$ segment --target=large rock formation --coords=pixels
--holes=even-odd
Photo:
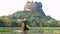
[[[25,6],[24,9],[24,10],[29,11],[34,11],[40,13],[45,16],[45,14],[42,9],[42,3],[40,2],[30,2],[28,1]]]

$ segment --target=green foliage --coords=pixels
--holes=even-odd
[[[49,16],[45,16],[39,13],[31,11],[18,11],[12,15],[8,16],[9,18],[15,20],[20,19],[24,19],[24,17],[27,17],[29,20],[32,27],[34,27],[39,26],[37,27],[43,26],[48,26],[47,23],[48,25],[48,20],[55,20],[53,19]],[[14,18],[13,19],[13,17],[14,17]],[[46,24],[47,25],[45,25],[45,24]]]
[[[1,19],[0,22],[0,27],[4,27],[4,23]]]
[[[17,19],[21,19],[20,20],[24,19],[24,17],[28,18],[29,20],[30,26],[33,27],[53,27],[60,26],[59,22],[60,23],[59,21],[57,21],[49,16],[45,16],[37,12],[29,11],[17,11],[17,12],[11,15],[7,16],[3,17],[5,16],[0,17],[0,23],[1,23],[0,26],[3,26],[1,24],[4,24],[4,26],[9,27],[7,26],[12,27],[10,26],[14,27],[17,26],[15,27],[21,26],[21,23],[18,22]]]

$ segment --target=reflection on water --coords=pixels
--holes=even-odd
[[[23,32],[20,30],[15,30],[12,32],[0,32],[0,34],[60,34],[60,32],[35,32],[34,30],[24,31]]]
[[[20,30],[14,30],[13,34],[14,33],[21,34],[60,34],[60,32],[35,32],[35,30],[23,31],[23,32]]]
[[[27,31],[23,32],[20,34],[27,34]]]
[[[60,34],[60,33],[51,33],[53,32],[49,33],[40,33],[34,32],[36,33],[32,32],[23,32],[25,33],[17,32],[0,32],[0,34]]]

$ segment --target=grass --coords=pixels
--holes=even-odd
[[[56,32],[54,31],[59,32],[60,31],[60,27],[34,27],[36,28],[32,27],[31,30],[35,30],[37,32]]]
[[[18,27],[0,27],[0,32],[12,32],[14,30],[20,30],[22,28]]]
[[[31,27],[29,31],[32,32],[59,32],[60,31],[60,27]],[[0,32],[12,32],[14,30],[21,30],[21,27],[0,27]]]

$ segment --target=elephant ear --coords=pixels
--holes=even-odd
[[[30,23],[27,23],[26,27],[27,25],[27,28],[30,28]]]
[[[30,26],[28,25],[25,26],[28,28],[30,28]]]

